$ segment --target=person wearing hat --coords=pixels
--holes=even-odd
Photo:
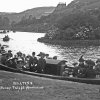
[[[83,58],[83,54],[79,59],[79,63],[76,69],[75,68],[76,74],[74,75],[81,78],[85,77],[85,67],[84,62],[85,60]]]
[[[13,68],[17,68],[17,62],[18,58],[12,58],[11,60],[12,62],[11,67]]]
[[[5,52],[4,48],[5,47],[1,46],[0,51],[1,55],[4,51]]]
[[[79,65],[77,66],[84,68],[84,62],[85,60],[83,58],[83,54],[79,59]]]
[[[29,57],[29,65],[30,71],[36,71],[36,66],[38,61],[36,57],[35,56],[35,52],[32,52],[32,56]]]
[[[49,58],[49,54],[45,54],[45,58],[48,59]]]
[[[18,51],[20,52],[17,52],[17,55],[18,61],[23,61],[22,52]]]
[[[22,68],[24,65],[24,59],[22,55],[22,52],[18,51],[20,52],[17,52],[17,67],[18,69],[22,69]]]
[[[73,71],[73,76],[76,77],[77,77],[78,73],[79,67],[77,62],[73,63],[74,68]]]
[[[40,73],[45,73],[46,62],[45,58],[44,60],[45,54],[41,52],[39,52],[41,53],[36,56],[40,56],[40,57],[37,64],[37,72]]]
[[[13,57],[12,51],[10,50],[8,50],[7,57],[9,58]]]
[[[97,59],[96,63],[95,68],[96,73],[99,74],[100,72],[100,59]],[[99,76],[98,74],[97,77]]]
[[[6,65],[7,57],[7,53],[4,51],[3,50],[1,57],[1,64]]]
[[[86,68],[87,68],[84,62],[86,61],[83,59],[83,54],[79,59],[79,64],[77,68],[77,75],[74,75],[80,78],[86,78]]]
[[[95,78],[96,76],[95,72],[93,68],[95,66],[95,62],[91,60],[85,60],[84,65],[84,67],[79,68],[78,75],[78,77],[83,78]]]
[[[6,64],[7,66],[12,68],[12,59],[14,58],[9,58],[8,60],[7,58]]]
[[[88,78],[95,78],[96,77],[96,73],[94,69],[95,63],[94,61],[90,60],[86,60],[85,63],[86,68],[86,72],[85,76]]]
[[[22,51],[21,53],[20,51],[16,53],[18,57],[22,57]]]

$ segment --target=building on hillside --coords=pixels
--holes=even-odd
[[[66,8],[66,3],[60,2],[57,6],[55,10],[60,10]]]

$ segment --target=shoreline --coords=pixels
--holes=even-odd
[[[40,38],[39,37],[37,41],[42,43],[46,43],[54,45],[68,46],[100,46],[100,40],[56,40],[44,39],[44,37]]]

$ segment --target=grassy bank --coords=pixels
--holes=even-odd
[[[20,74],[10,72],[0,71],[0,95],[0,100],[100,100],[100,91],[99,93],[100,86],[98,85],[94,85],[79,83],[64,81],[60,80],[56,80],[45,78],[32,76]],[[18,87],[28,87],[26,86],[35,87],[33,88],[28,89],[22,88],[24,89],[16,88]],[[15,88],[7,89],[2,89],[1,87],[13,87],[14,85]],[[24,83],[28,82],[27,83],[27,84]]]
[[[53,40],[49,39],[39,38],[38,41],[41,42],[55,45],[69,46],[99,46],[100,44],[100,40]]]

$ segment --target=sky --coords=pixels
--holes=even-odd
[[[0,0],[0,12],[21,12],[25,10],[37,7],[50,6],[58,6],[56,5],[60,2],[66,2],[66,4],[68,4],[73,0]]]

